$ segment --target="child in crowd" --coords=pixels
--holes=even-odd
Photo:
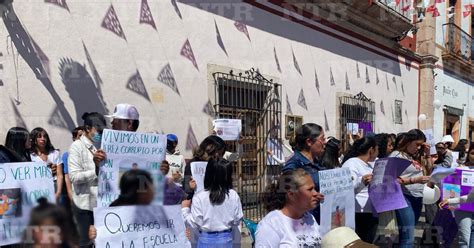
[[[182,213],[186,224],[194,230],[199,230],[199,237],[197,243],[197,247],[203,248],[210,247],[226,248],[235,247],[240,247],[240,233],[239,226],[243,216],[241,202],[237,192],[232,189],[232,174],[233,172],[232,163],[222,158],[211,158],[208,162],[204,179],[204,190],[196,193],[192,199],[192,205],[190,200],[186,200],[182,202]]]

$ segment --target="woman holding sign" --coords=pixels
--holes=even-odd
[[[120,194],[117,199],[110,204],[110,207],[126,206],[139,205],[149,205],[153,202],[154,194],[154,188],[152,176],[149,172],[138,169],[126,171],[122,176],[120,180],[119,186],[120,190]],[[88,235],[90,240],[95,240],[97,236],[97,230],[92,224],[89,228],[89,233]]]
[[[37,127],[31,131],[30,135],[31,141],[31,160],[34,162],[44,162],[51,169],[54,181],[55,190],[55,194],[56,200],[59,200],[63,186],[64,178],[61,161],[60,151],[55,149],[50,140],[48,133],[42,127]]]
[[[193,198],[194,192],[196,188],[195,182],[192,178],[191,165],[192,162],[207,161],[214,158],[222,158],[226,150],[226,142],[219,137],[215,135],[210,135],[203,140],[200,144],[193,152],[193,157],[185,167],[184,174],[183,188],[187,196],[188,201]]]
[[[470,247],[474,246],[473,242],[470,240],[474,238],[474,226],[472,222],[474,218],[474,213],[460,210],[455,210],[455,216],[456,222],[458,225],[458,231],[459,247],[463,248],[466,247]],[[451,208],[454,205],[458,205],[458,204],[474,202],[474,192],[471,192],[470,194],[455,198],[445,199],[439,205],[441,209],[447,206]],[[471,144],[468,151],[466,156],[466,160],[462,168],[474,169],[474,145]]]
[[[325,198],[321,194],[317,192],[310,174],[303,169],[290,170],[285,172],[277,179],[277,183],[270,185],[267,189],[264,195],[264,202],[266,207],[269,212],[260,222],[257,228],[256,234],[255,247],[320,247],[321,243],[321,236],[319,230],[319,226],[314,217],[309,211],[315,208],[317,203]]]
[[[85,133],[81,136],[79,140],[74,141],[69,150],[69,154],[68,163],[70,180],[72,184],[73,200],[73,204],[72,208],[74,217],[76,221],[79,234],[81,247],[90,247],[90,241],[88,237],[89,226],[94,224],[93,217],[93,208],[97,207],[97,199],[98,181],[99,163],[105,159],[105,153],[100,149],[101,135],[103,130],[106,126],[106,122],[104,116],[95,112],[93,113],[84,113],[82,117],[84,124]]]
[[[396,157],[409,160],[412,162],[405,171],[403,171],[398,180],[401,185],[402,191],[408,206],[406,208],[395,210],[399,233],[400,247],[413,247],[415,226],[421,214],[424,184],[428,183],[430,179],[429,175],[424,177],[423,168],[421,164],[421,158],[426,158],[429,162],[430,158],[430,148],[428,144],[426,144],[426,138],[423,132],[418,129],[413,129],[398,136],[395,143],[395,150],[391,153],[389,157]]]
[[[192,206],[190,200],[186,200],[182,202],[182,213],[186,224],[195,230],[199,230],[199,235],[197,247],[201,248],[212,247],[229,248],[234,247],[233,243],[240,248],[240,233],[239,226],[243,216],[241,202],[237,192],[232,189],[232,178],[233,170],[232,163],[222,158],[213,158],[208,161],[204,179],[204,190],[195,194],[192,200]]]
[[[378,147],[375,138],[371,137],[364,137],[354,142],[347,154],[342,167],[349,168],[353,179],[354,190],[356,201],[355,207],[356,215],[355,213],[356,233],[365,242],[373,243],[376,234],[378,222],[378,218],[373,216],[372,211],[372,205],[369,199],[368,186],[372,180],[372,176],[373,166],[370,162],[374,162],[378,155]]]

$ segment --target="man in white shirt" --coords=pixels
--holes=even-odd
[[[177,148],[178,142],[178,137],[174,134],[167,134],[167,143],[166,160],[169,164],[170,169],[167,175],[167,176],[172,178],[174,182],[180,185],[183,179],[184,172],[185,166],[185,160],[183,155],[181,155],[179,149]]]

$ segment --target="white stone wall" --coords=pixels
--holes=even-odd
[[[69,129],[78,124],[83,111],[111,112],[117,103],[126,102],[136,105],[141,115],[140,131],[175,132],[180,138],[180,149],[185,150],[189,127],[193,129],[198,142],[208,135],[209,116],[203,112],[204,105],[212,98],[209,94],[208,65],[216,65],[244,70],[254,67],[283,85],[282,110],[286,113],[286,94],[289,100],[293,114],[304,115],[304,122],[315,122],[323,126],[325,112],[329,127],[328,135],[335,135],[340,120],[336,114],[337,92],[356,94],[361,92],[376,102],[376,131],[393,132],[404,131],[417,126],[418,106],[418,65],[367,43],[348,37],[350,41],[370,47],[371,51],[318,31],[307,26],[312,25],[344,37],[345,35],[309,20],[304,20],[304,25],[277,16],[267,11],[239,2],[211,5],[176,3],[182,18],[180,18],[170,0],[148,1],[156,27],[139,23],[141,0],[119,1],[67,0],[68,10],[59,6],[39,0],[14,0],[13,9],[20,22],[13,20],[0,23],[0,65],[0,80],[4,81],[0,89],[0,113],[3,117],[0,128],[0,140],[4,137],[9,127],[25,124],[30,130],[39,125],[48,130],[54,145],[64,150],[70,143]],[[127,40],[100,26],[112,3]],[[168,86],[157,80],[159,73],[168,63],[176,80],[179,95]],[[127,89],[127,84],[138,70],[149,98]],[[393,125],[392,113],[395,99],[403,101],[403,125]],[[186,39],[191,44],[198,70],[190,60],[179,54]],[[33,70],[38,64],[49,70],[48,76],[39,80]],[[235,27],[235,20],[246,24],[249,38]],[[307,110],[297,103],[302,90],[305,99]],[[216,36],[216,24],[219,31],[225,51],[219,46]],[[12,42],[11,35],[23,37],[24,42]],[[73,68],[71,73],[61,76],[61,68]],[[315,70],[320,84],[319,93],[315,85]],[[33,40],[38,46],[28,53]],[[274,50],[278,58],[281,70],[277,68]],[[331,86],[330,71],[333,75],[335,85]],[[41,53],[45,54],[38,59],[34,52]],[[346,91],[346,73],[350,88]],[[381,113],[381,100],[384,106],[385,114]],[[10,24],[15,26],[9,30],[5,26]],[[88,50],[90,61],[87,57],[84,47]],[[95,66],[98,77],[92,72]],[[295,60],[298,65],[300,72],[296,69]],[[357,74],[357,64],[359,68],[359,78]]]

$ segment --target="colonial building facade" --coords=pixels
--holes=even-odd
[[[180,138],[180,147],[189,158],[192,149],[211,132],[211,121],[215,118],[238,118],[243,120],[242,146],[243,154],[235,171],[239,177],[238,190],[249,196],[243,200],[246,209],[251,209],[268,173],[267,153],[269,139],[276,139],[278,143],[287,143],[286,139],[301,122],[316,122],[325,129],[326,135],[346,140],[346,135],[354,125],[366,132],[388,132],[395,133],[417,127],[420,110],[420,76],[428,58],[416,54],[416,39],[413,10],[414,4],[409,1],[307,1],[184,1],[167,0],[153,1],[141,0],[119,1],[69,0],[45,1],[7,0],[0,6],[3,22],[0,26],[0,110],[2,117],[0,137],[12,126],[24,126],[30,129],[40,125],[49,131],[54,145],[65,151],[70,143],[69,130],[80,124],[83,112],[111,113],[115,104],[126,102],[137,106],[140,113],[140,131],[174,133]],[[439,84],[439,92],[449,92],[451,98],[469,97],[468,90],[446,84],[446,90]],[[454,108],[462,109],[454,103],[445,103]]]

